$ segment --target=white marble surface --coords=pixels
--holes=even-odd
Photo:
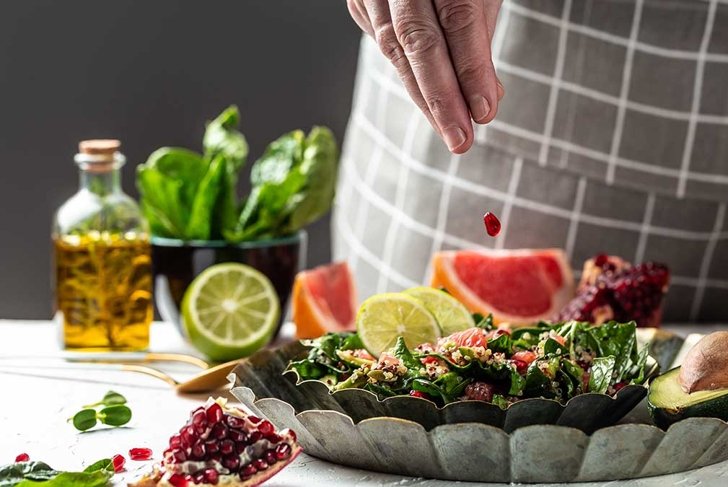
[[[0,321],[0,464],[11,463],[19,452],[27,452],[34,460],[42,460],[59,469],[78,469],[98,459],[120,453],[128,457],[128,448],[144,446],[152,448],[157,456],[161,453],[170,434],[179,428],[187,418],[189,411],[207,398],[202,396],[179,396],[165,383],[151,377],[112,370],[64,368],[64,363],[54,359],[41,358],[59,350],[56,333],[50,322]],[[270,486],[415,486],[476,485],[392,476],[337,466],[303,454],[295,462],[266,484]],[[110,388],[127,396],[134,415],[127,427],[79,433],[65,421],[82,405],[100,398]],[[637,487],[690,486],[728,487],[728,461],[720,464],[689,472],[625,482],[565,484],[578,487],[614,486]],[[154,323],[151,348],[155,351],[190,351],[170,325]],[[114,478],[117,485],[124,485],[150,463],[127,461],[127,472]],[[196,370],[178,365],[164,369],[181,379]],[[18,358],[34,356],[32,360]]]

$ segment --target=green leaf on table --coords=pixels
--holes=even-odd
[[[72,419],[72,422],[75,428],[81,431],[85,431],[94,427],[97,423],[97,414],[96,410],[92,409],[83,409],[75,414]]]
[[[99,406],[107,406],[124,404],[127,402],[126,398],[122,395],[114,391],[110,390],[104,396],[100,401],[82,407],[87,408],[93,408]]]
[[[36,461],[30,462],[20,462],[0,467],[0,487],[101,487],[107,485],[114,473],[110,460],[106,459],[95,463],[82,472],[63,472],[55,470],[45,463]]]
[[[112,405],[114,406],[109,406],[102,409],[97,413],[97,419],[104,424],[112,426],[121,426],[128,423],[132,416],[131,409],[124,405]]]

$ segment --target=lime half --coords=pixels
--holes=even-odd
[[[435,288],[422,286],[409,289],[403,292],[419,301],[435,316],[443,336],[447,336],[453,333],[474,327],[475,323],[471,314],[465,306],[455,298],[446,292]]]
[[[401,293],[387,293],[371,296],[361,305],[356,318],[357,331],[366,349],[376,357],[395,345],[397,337],[402,336],[409,349],[413,348],[423,343],[434,343],[440,336],[440,331],[436,319],[418,300]]]
[[[197,276],[187,290],[182,303],[182,315],[184,328],[192,344],[211,359],[217,361],[229,361],[249,355],[266,345],[271,339],[277,327],[280,314],[280,307],[277,295],[269,279],[263,274],[249,266],[235,263],[226,263],[211,266]]]

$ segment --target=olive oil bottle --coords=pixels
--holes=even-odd
[[[90,140],[81,142],[75,159],[80,171],[80,190],[59,208],[54,219],[53,230],[55,296],[56,319],[60,324],[65,347],[71,349],[116,350],[142,350],[148,348],[150,324],[153,318],[151,252],[147,226],[135,201],[121,190],[120,171],[126,160],[119,151],[121,144],[116,140]]]

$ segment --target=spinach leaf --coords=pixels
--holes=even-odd
[[[221,190],[221,182],[226,169],[225,160],[222,156],[217,156],[212,161],[209,166],[207,171],[199,185],[198,190],[193,201],[191,212],[185,232],[185,238],[192,240],[210,240],[212,233],[213,215],[218,196]]]
[[[44,462],[22,462],[0,467],[0,487],[101,487],[107,485],[114,473],[110,459],[104,459],[95,463],[82,472],[62,472],[54,470]]]
[[[508,354],[512,353],[511,352],[511,338],[506,332],[496,338],[488,341],[487,343],[487,347],[494,352],[500,352]]]
[[[329,209],[333,200],[337,169],[338,151],[334,137],[330,130],[324,127],[314,127],[307,137],[299,130],[284,135],[269,145],[260,159],[256,161],[251,171],[252,191],[244,206],[239,219],[237,231],[228,238],[239,240],[289,235],[326,213]]]
[[[214,120],[208,124],[203,140],[203,147],[206,160],[212,161],[217,157],[222,157],[224,168],[220,180],[212,214],[211,238],[222,238],[226,232],[233,232],[236,226],[238,201],[237,192],[238,175],[247,158],[248,152],[248,145],[244,135],[237,130],[239,123],[239,112],[236,106],[231,106],[224,111]]]
[[[493,315],[489,314],[485,317],[479,313],[474,313],[472,316],[475,323],[475,327],[483,329],[487,331],[494,330],[495,326],[493,322]]]
[[[613,373],[615,369],[616,360],[614,356],[609,356],[607,357],[598,357],[593,360],[591,367],[591,373],[589,381],[589,392],[606,393],[612,379]]]
[[[198,187],[207,170],[207,164],[200,155],[186,149],[164,147],[151,154],[146,162],[137,167],[137,185],[140,195],[140,203],[143,214],[149,223],[154,236],[186,239],[186,229],[192,210],[193,202],[197,193]]]
[[[407,367],[410,372],[414,371],[418,374],[419,369],[423,367],[420,361],[414,357],[407,347],[403,337],[399,336],[397,339],[396,344],[394,348],[394,356],[406,367]]]

